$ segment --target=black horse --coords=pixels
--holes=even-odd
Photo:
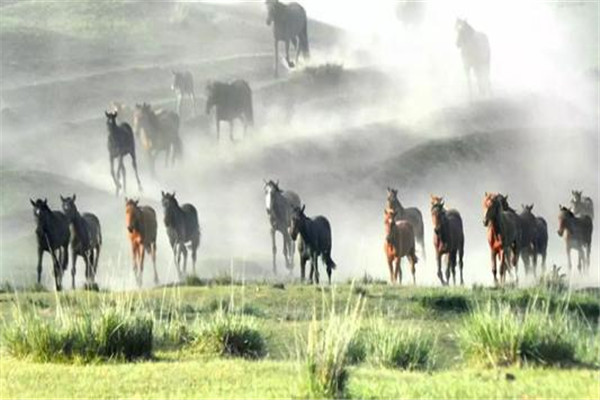
[[[236,80],[230,83],[216,82],[209,82],[206,89],[207,93],[206,114],[210,114],[213,107],[216,109],[216,118],[217,140],[220,140],[220,121],[228,121],[230,125],[230,138],[233,142],[233,125],[235,119],[241,119],[244,126],[244,136],[246,135],[247,127],[254,124],[253,112],[252,91],[248,83],[244,80]]]
[[[321,256],[323,263],[326,265],[329,283],[331,284],[331,277],[332,271],[337,266],[331,257],[332,238],[330,224],[328,220],[322,216],[318,216],[312,219],[307,217],[304,213],[305,205],[300,208],[295,208],[291,221],[290,232],[292,240],[296,240],[300,234],[303,242],[303,248],[300,252],[301,258],[307,252],[310,256],[311,263],[310,282],[313,283],[313,277],[317,284],[319,283],[318,261],[318,257]]]
[[[102,243],[102,238],[100,222],[96,215],[89,213],[80,213],[75,203],[76,196],[74,193],[72,197],[66,197],[60,196],[62,203],[62,208],[70,223],[71,227],[71,253],[72,267],[71,271],[72,277],[72,288],[75,289],[75,281],[77,257],[82,257],[85,263],[85,269],[86,285],[94,284],[98,266],[98,262]]]
[[[267,0],[266,3],[268,13],[266,23],[269,25],[273,24],[274,47],[275,51],[274,58],[274,73],[276,78],[278,75],[279,51],[279,42],[283,41],[285,45],[286,55],[286,61],[289,67],[293,69],[294,65],[290,60],[289,53],[290,42],[293,44],[296,50],[296,64],[297,64],[301,53],[306,61],[310,55],[307,28],[307,18],[306,13],[303,7],[297,3],[284,4],[276,0]]]
[[[47,199],[34,201],[30,199],[31,204],[33,207],[36,224],[36,235],[38,248],[37,279],[39,285],[41,282],[43,252],[47,251],[52,256],[55,285],[57,291],[62,290],[62,280],[63,274],[68,265],[68,247],[70,239],[69,221],[65,215],[59,211],[52,211],[47,204]]]
[[[175,197],[175,192],[171,193],[173,194],[162,192],[162,203],[164,211],[164,221],[171,246],[173,251],[174,259],[178,274],[180,279],[186,272],[188,251],[186,245],[189,244],[192,255],[193,270],[196,275],[196,256],[201,237],[201,232],[196,208],[190,204],[179,205]],[[183,275],[180,267],[181,259],[183,255]]]
[[[173,82],[171,88],[176,94],[177,104],[177,112],[181,118],[181,107],[183,98],[187,96],[191,99],[193,107],[193,115],[196,111],[196,103],[194,87],[193,75],[188,71],[176,72],[178,71],[172,71],[173,77]]]
[[[117,125],[116,120],[117,116],[117,112],[110,113],[105,111],[105,115],[107,119],[108,139],[108,147],[111,171],[111,175],[116,187],[116,196],[121,188],[120,177],[122,173],[123,183],[123,193],[126,193],[126,173],[123,159],[126,155],[130,155],[132,159],[132,164],[138,185],[139,192],[143,190],[141,184],[138,174],[134,137],[132,128],[128,123],[124,123]],[[114,170],[114,160],[118,157],[118,167],[116,176]]]

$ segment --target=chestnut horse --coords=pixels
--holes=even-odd
[[[391,209],[395,211],[397,220],[406,220],[412,225],[415,236],[415,240],[419,243],[422,251],[423,259],[426,260],[426,254],[424,238],[424,227],[422,215],[419,209],[415,207],[403,207],[403,206],[398,198],[398,191],[399,190],[387,187],[387,197],[386,208]]]
[[[157,223],[156,214],[153,208],[146,206],[139,206],[138,200],[126,199],[126,224],[132,248],[133,264],[133,268],[138,286],[141,287],[143,282],[144,253],[147,252],[151,255],[154,269],[154,281],[157,285],[159,281],[156,266],[156,251]]]
[[[457,255],[459,260],[460,276],[460,284],[464,285],[463,274],[464,235],[462,219],[460,213],[456,210],[446,210],[444,207],[444,202],[442,197],[431,195],[431,213],[434,230],[434,247],[436,251],[436,257],[438,270],[437,274],[443,286],[449,284],[450,274],[452,274],[453,282],[456,285],[456,274]],[[442,274],[441,265],[441,259],[444,254],[447,254],[447,263],[445,281]]]
[[[497,257],[499,257],[501,265],[500,274],[501,284],[505,282],[506,271],[510,270],[511,264],[515,267],[515,274],[519,255],[519,246],[520,240],[519,219],[517,214],[513,211],[505,210],[505,197],[499,194],[486,192],[484,198],[483,204],[484,214],[484,224],[487,228],[487,237],[491,252],[492,270],[494,278],[494,282],[498,284],[497,273]]]
[[[386,254],[390,276],[390,283],[398,282],[402,284],[401,258],[406,256],[409,260],[413,281],[413,285],[416,284],[415,275],[415,265],[418,261],[415,252],[415,239],[412,225],[407,220],[401,220],[397,221],[397,215],[395,210],[387,208],[384,211],[385,240],[384,249]]]

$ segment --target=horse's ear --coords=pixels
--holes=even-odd
[[[171,196],[174,198],[175,198],[176,194],[176,192],[175,190]]]
[[[534,203],[531,203],[529,207],[530,207],[530,209],[531,211],[534,207]]]
[[[35,207],[36,205],[36,204],[30,197],[29,201],[30,200],[31,205]]]
[[[105,110],[105,115],[107,118],[110,117],[110,114],[106,111]]]
[[[76,195],[74,192],[72,197],[73,199],[74,202],[76,199]]]
[[[164,199],[165,195],[165,192],[161,190],[161,195]]]
[[[439,204],[440,204],[441,207],[444,207],[445,203],[445,201],[441,200]]]
[[[305,210],[305,205],[303,205],[300,210],[301,213],[303,214]]]
[[[66,199],[62,196],[62,193],[60,196],[61,201],[64,202],[65,202]]]

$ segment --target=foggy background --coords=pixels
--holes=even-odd
[[[163,221],[160,190],[176,191],[180,203],[192,202],[199,211],[202,235],[197,272],[203,278],[231,272],[235,278],[285,280],[299,277],[298,259],[292,276],[285,271],[281,239],[278,234],[278,277],[271,275],[270,227],[264,204],[263,179],[279,179],[281,187],[298,192],[309,216],[324,215],[332,222],[335,282],[369,275],[380,278],[389,276],[383,250],[383,214],[387,186],[397,187],[403,206],[418,206],[424,215],[427,262],[418,252],[417,284],[437,284],[429,203],[429,193],[445,196],[447,206],[460,210],[465,224],[465,283],[493,283],[481,207],[484,191],[506,192],[513,207],[534,203],[534,213],[546,218],[550,235],[547,266],[566,264],[563,240],[556,235],[558,204],[568,205],[572,188],[594,198],[598,228],[599,181],[598,98],[598,4],[594,2],[426,2],[422,23],[407,27],[399,21],[397,1],[357,2],[302,0],[309,17],[310,67],[332,62],[344,66],[339,82],[316,82],[300,68],[288,71],[280,64],[280,79],[273,79],[272,35],[263,2],[71,2],[3,1],[0,8],[1,74],[1,200],[0,281],[27,286],[36,280],[35,224],[28,198],[47,197],[52,208],[60,208],[60,195],[76,193],[79,210],[94,212],[101,220],[104,240],[97,280],[101,287],[116,289],[135,287],[124,215],[124,198],[115,196],[109,169],[104,112],[114,100],[132,106],[146,101],[156,107],[175,109],[171,69],[192,71],[199,100],[195,117],[185,100],[181,133],[184,144],[184,161],[166,170],[162,157],[157,158],[157,178],[151,178],[142,148],[137,150],[144,193],[137,192],[129,159],[125,160],[128,178],[128,195],[154,207],[159,220],[157,265],[161,283],[174,282],[176,275]],[[214,121],[204,114],[206,81],[245,78],[253,88],[255,126],[243,141],[239,124],[235,143],[229,143],[227,124],[222,125],[221,143],[216,143]],[[469,99],[454,30],[456,17],[464,18],[490,39],[493,97]],[[577,286],[598,285],[598,233],[595,229],[590,275],[573,277]],[[51,287],[50,256],[44,255],[43,283]],[[83,262],[78,260],[78,283],[83,282]],[[148,286],[153,278],[149,271],[143,275]],[[70,286],[70,270],[63,283]],[[526,282],[521,267],[520,280]]]

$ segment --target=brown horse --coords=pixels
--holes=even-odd
[[[442,197],[431,195],[431,212],[434,229],[434,244],[438,269],[437,275],[443,285],[449,284],[450,273],[452,275],[453,283],[456,284],[455,274],[456,270],[457,256],[459,260],[460,276],[460,284],[464,285],[463,274],[464,235],[462,219],[460,213],[454,209],[446,210],[444,207],[444,202]],[[447,263],[445,281],[442,275],[441,266],[441,259],[444,254],[447,254]]]
[[[589,216],[577,217],[572,211],[565,207],[559,205],[559,224],[558,235],[565,238],[569,271],[572,267],[571,256],[571,250],[574,249],[578,251],[578,269],[581,273],[584,268],[589,268],[590,261],[591,245],[593,226],[592,220]]]
[[[138,200],[126,199],[126,224],[132,248],[133,264],[133,268],[138,286],[141,287],[143,282],[144,254],[147,252],[151,255],[154,269],[154,281],[157,285],[159,281],[156,266],[156,249],[157,227],[156,213],[153,208],[146,206],[139,206]]]
[[[409,261],[413,280],[413,285],[416,284],[415,275],[415,265],[418,261],[415,251],[415,237],[412,225],[407,220],[401,220],[397,221],[397,217],[396,212],[392,209],[386,208],[384,212],[385,237],[384,250],[386,254],[390,276],[390,283],[398,282],[402,284],[401,257],[407,257]]]
[[[503,196],[495,193],[487,193],[486,191],[483,202],[484,216],[484,224],[487,228],[487,237],[491,252],[492,270],[495,283],[498,284],[497,273],[497,259],[499,256],[501,265],[500,274],[501,283],[504,284],[506,272],[510,270],[511,264],[515,267],[515,275],[519,256],[519,244],[520,240],[519,229],[519,220],[517,214],[513,211],[508,211],[504,209],[504,205]]]
[[[414,207],[403,207],[403,206],[398,198],[398,191],[399,190],[387,187],[387,200],[386,207],[395,211],[397,220],[406,220],[412,225],[415,236],[415,240],[419,243],[422,251],[423,259],[426,260],[426,255],[424,237],[424,227],[422,214],[418,208]]]

